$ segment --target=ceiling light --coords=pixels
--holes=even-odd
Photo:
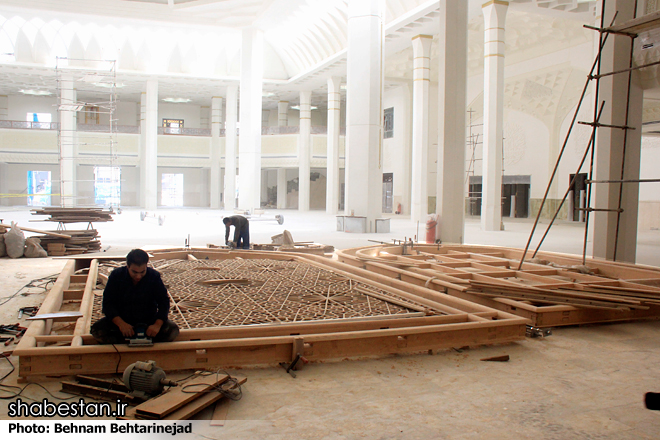
[[[125,84],[121,83],[115,83],[117,84],[109,83],[105,83],[100,82],[93,84],[96,86],[104,88],[113,88],[113,86],[116,88],[121,88],[125,87]]]
[[[27,95],[42,96],[47,96],[52,95],[52,92],[44,90],[20,89],[19,92]]]
[[[298,105],[293,106],[289,107],[294,110],[300,110],[300,106]],[[311,106],[310,110],[316,110],[319,108],[316,106]]]
[[[85,104],[60,104],[58,108],[59,111],[73,111],[77,112],[83,110],[85,106]]]
[[[269,98],[267,97],[272,97],[276,95],[276,93],[270,92],[264,92],[262,95],[262,97]]]
[[[191,99],[185,98],[165,98],[161,101],[172,103],[187,103],[192,101]]]

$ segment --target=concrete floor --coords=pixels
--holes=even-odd
[[[660,321],[554,329],[554,335],[544,339],[528,339],[512,344],[443,351],[439,353],[310,364],[293,379],[278,367],[254,368],[229,371],[248,378],[242,401],[230,403],[226,426],[210,428],[205,421],[195,423],[195,431],[208,438],[254,439],[307,438],[311,439],[396,438],[406,439],[521,438],[554,439],[656,439],[660,437],[660,413],[644,409],[643,394],[649,391],[660,392]],[[160,227],[152,218],[140,223],[138,210],[127,209],[112,222],[96,224],[105,252],[120,255],[135,247],[183,246],[189,234],[192,247],[224,243],[223,211],[184,209],[159,211],[166,223]],[[368,245],[370,240],[389,241],[415,235],[416,227],[406,218],[393,218],[390,234],[348,234],[335,231],[335,218],[320,212],[268,211],[268,217],[278,213],[285,215],[284,226],[273,221],[251,222],[252,242],[270,243],[270,237],[288,228],[296,241],[314,241],[342,248]],[[32,279],[59,273],[65,262],[50,258],[36,260],[0,258],[0,299],[10,296]],[[465,243],[525,247],[532,220],[505,221],[505,232],[481,232],[477,218],[466,220]],[[555,225],[542,250],[581,253],[583,226],[566,223]],[[39,304],[43,298],[42,289],[34,288],[0,306],[0,323],[16,323],[16,309]],[[660,266],[660,230],[639,234],[638,263]],[[47,223],[27,223],[32,217],[25,208],[0,210],[0,218],[37,228],[51,229]],[[480,358],[508,354],[512,358],[508,363],[481,362]],[[32,385],[23,394],[40,400],[47,394]],[[0,420],[7,421],[7,399],[0,402]],[[58,380],[43,384],[52,391],[60,389]],[[8,364],[0,360],[0,377],[8,371]],[[2,383],[16,384],[15,372]]]

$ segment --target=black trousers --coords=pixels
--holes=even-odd
[[[249,241],[250,243],[249,234],[249,228],[245,228],[245,230],[240,231],[240,234],[237,241],[236,246],[237,249],[250,249],[250,246]]]
[[[122,344],[126,343],[126,339],[122,334],[117,326],[105,316],[94,323],[91,327],[90,332],[99,344]],[[172,342],[179,334],[179,329],[177,324],[170,320],[166,320],[163,324],[158,334],[153,339],[152,337],[153,342]]]

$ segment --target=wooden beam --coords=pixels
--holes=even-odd
[[[19,228],[24,231],[38,233],[56,237],[66,239],[70,239],[73,237],[70,235],[64,234],[51,231],[47,231],[36,229],[25,227],[18,225]],[[10,225],[1,224],[0,222],[0,226],[8,229],[12,229]]]

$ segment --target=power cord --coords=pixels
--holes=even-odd
[[[218,392],[230,400],[237,401],[242,398],[242,390],[239,381],[224,370],[217,370],[214,372],[205,372],[200,375],[203,376],[207,376],[215,374],[219,379],[220,373],[229,376],[227,380],[220,384],[212,387],[208,389],[195,391],[189,390],[189,388],[203,386],[208,386],[208,384],[196,383],[187,384],[182,387],[181,391],[185,393],[203,393]]]
[[[4,305],[11,300],[19,295],[24,289],[29,288],[41,288],[45,291],[49,290],[48,289],[48,285],[55,282],[59,274],[53,274],[45,277],[34,279],[22,287],[15,293],[7,297],[3,297],[4,301],[0,302],[0,306]]]
[[[7,396],[0,396],[0,399],[5,400],[12,399],[21,396],[23,392],[31,385],[35,385],[41,388],[50,396],[55,399],[60,400],[68,400],[73,399],[80,396],[65,397],[65,398],[56,396],[50,392],[50,391],[40,384],[34,383],[29,383],[22,387],[17,386],[5,385],[0,383],[0,388],[0,392],[11,393],[11,395]],[[9,356],[2,356],[11,365],[11,370],[0,379],[1,383],[5,379],[15,371],[15,367],[9,358]],[[27,396],[22,396],[24,398],[32,401],[36,401],[38,400]],[[11,391],[16,390],[18,391]]]

